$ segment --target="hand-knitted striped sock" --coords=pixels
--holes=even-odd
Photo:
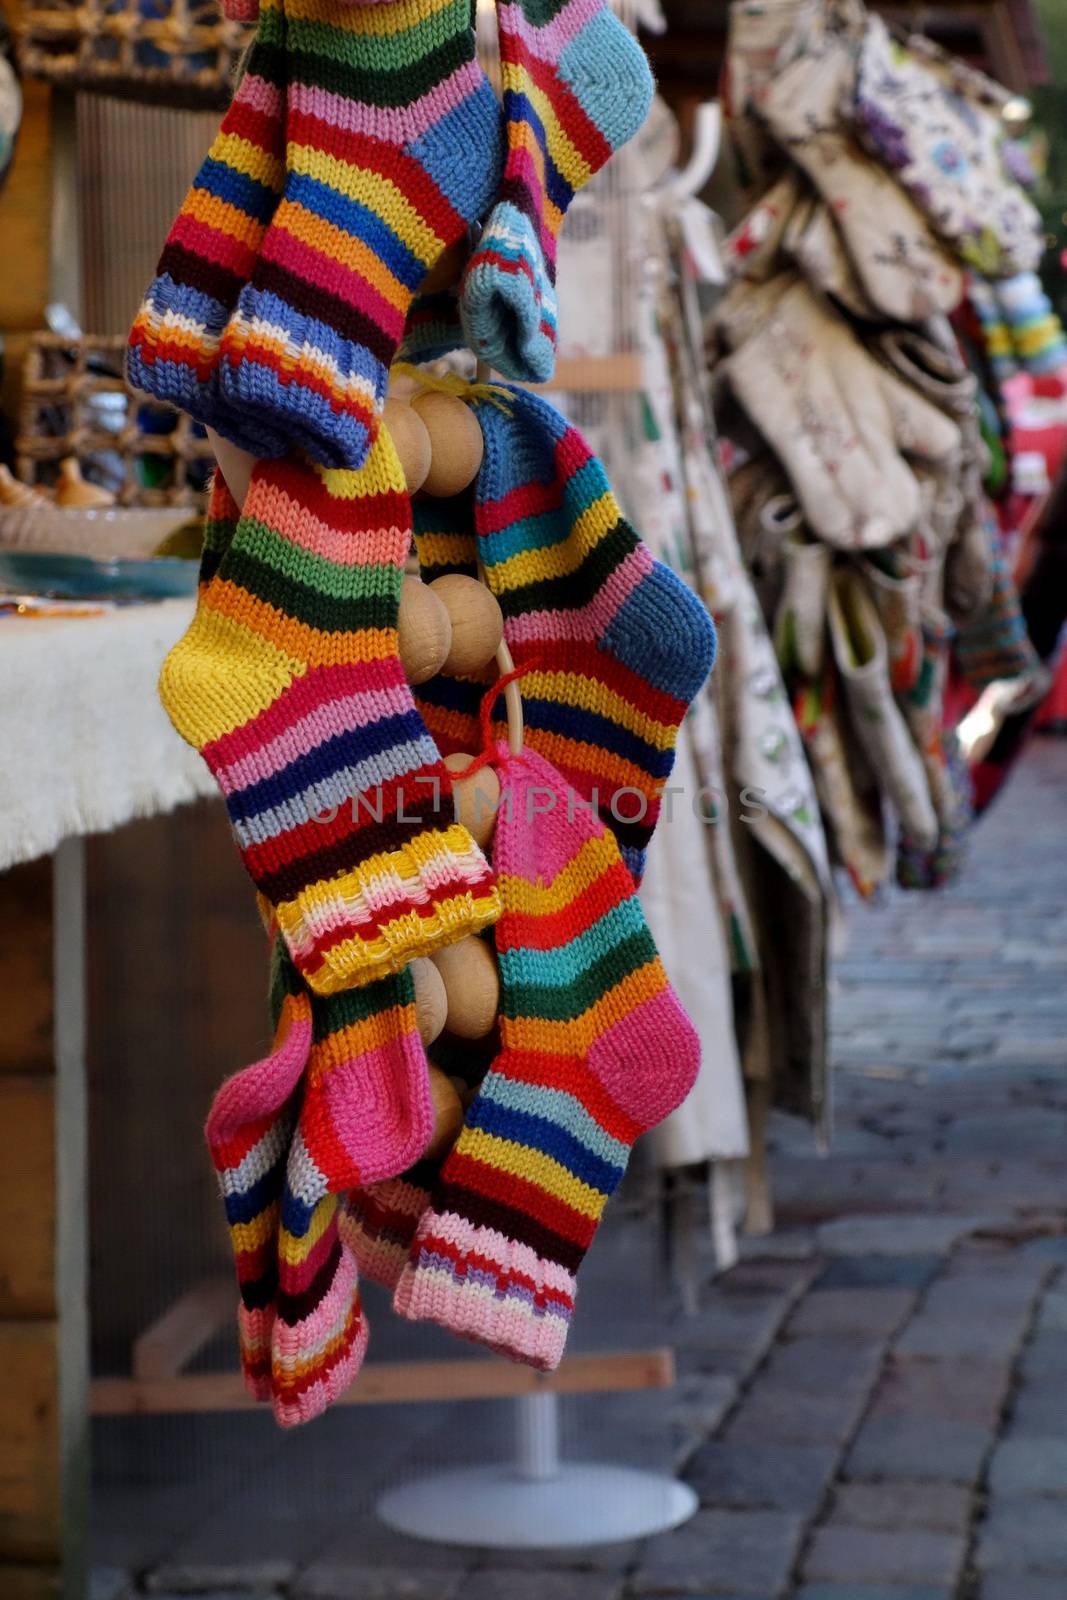
[[[517,667],[526,668],[521,683],[528,746],[551,762],[584,800],[595,797],[601,817],[614,832],[635,879],[641,876],[646,848],[662,808],[660,794],[672,771],[678,727],[714,663],[715,630],[704,605],[677,576],[654,559],[623,517],[602,468],[581,437],[553,407],[536,395],[500,385],[497,400],[478,400],[475,407],[485,440],[485,458],[474,488],[474,523],[487,583],[504,611],[505,635]],[[416,505],[416,544],[425,578],[471,567],[475,549],[463,523],[470,507],[460,500]],[[442,751],[477,748],[477,686],[441,678],[419,687],[419,706]]]
[[[282,0],[286,19],[287,169],[284,194],[223,339],[222,387],[232,405],[246,407],[252,426],[262,425],[328,467],[360,467],[377,432],[390,362],[403,336],[408,306],[430,269],[487,208],[497,187],[503,155],[501,109],[476,59],[470,0],[381,0],[375,4],[348,4],[343,0]]]
[[[505,909],[495,932],[501,979],[501,1051],[469,1109],[463,1133],[445,1162],[394,1297],[395,1309],[413,1320],[430,1320],[543,1370],[555,1368],[561,1358],[574,1303],[576,1274],[607,1202],[622,1177],[633,1141],[679,1105],[693,1083],[699,1062],[699,1041],[666,978],[615,840],[546,761],[529,750],[514,758],[500,745],[501,778],[507,798],[498,815],[494,849]]]
[[[297,1129],[289,1147],[278,1244],[279,1290],[272,1346],[273,1400],[277,1419],[285,1425],[308,1420],[323,1411],[353,1379],[362,1361],[367,1338],[358,1289],[359,1261],[345,1227],[344,1192],[393,1180],[416,1162],[430,1141],[434,1127],[426,1058],[416,1024],[413,980],[410,968],[359,989],[312,1000],[313,1035]]]
[[[288,1154],[298,1115],[297,1089],[308,1061],[312,1044],[311,999],[287,960],[279,960],[276,953],[272,966],[272,1011],[276,1020],[272,1054],[228,1079],[216,1096],[204,1131],[223,1195],[240,1293],[238,1329],[241,1362],[247,1388],[259,1401],[272,1398],[271,1355],[278,1286],[278,1230]]]
[[[284,439],[262,428],[260,419],[250,428],[246,410],[231,408],[219,391],[219,340],[251,271],[281,195],[285,173],[285,21],[279,0],[264,0],[259,9],[257,34],[244,76],[167,239],[154,280],[149,287],[131,330],[127,359],[130,384],[176,406],[258,456],[284,454]]]
[[[203,754],[223,792],[245,865],[273,911],[299,971],[318,994],[368,982],[494,921],[500,905],[488,864],[466,829],[452,819],[450,777],[412,699],[398,654],[397,623],[401,578],[411,539],[410,506],[394,447],[383,429],[362,473],[329,473],[294,460],[257,466],[240,520],[203,589],[194,623],[164,661],[160,696],[178,731]]]
[[[423,1161],[397,1177],[351,1189],[338,1225],[357,1262],[360,1274],[395,1290],[409,1255],[421,1217],[426,1210],[440,1170],[440,1161]],[[500,1047],[496,1030],[484,1040],[475,1041],[460,1040],[443,1033],[428,1049],[430,1060],[446,1074],[466,1079],[471,1088],[481,1085]]]
[[[461,310],[469,346],[497,370],[519,381],[547,381],[555,367],[557,308],[555,285],[557,238],[572,197],[642,125],[650,107],[654,83],[642,50],[604,0],[497,0],[507,146],[503,183],[462,283]]]

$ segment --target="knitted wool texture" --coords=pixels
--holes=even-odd
[[[162,701],[179,733],[203,754],[222,790],[245,865],[274,914],[298,969],[314,991],[324,994],[371,981],[492,922],[500,908],[488,863],[465,828],[453,821],[450,777],[412,699],[398,654],[397,623],[402,574],[411,539],[410,506],[394,447],[383,429],[362,473],[332,473],[291,460],[257,465],[242,514],[226,543],[227,521],[237,510],[224,488],[216,484],[200,598],[193,624],[165,660],[160,683]]]
[[[205,1131],[223,1194],[240,1290],[239,1343],[247,1387],[257,1399],[270,1401],[282,1426],[306,1421],[323,1411],[352,1381],[362,1361],[368,1336],[359,1293],[357,1261],[343,1233],[343,1191],[365,1183],[372,1188],[413,1162],[429,1142],[433,1126],[425,1055],[417,1031],[410,969],[340,996],[314,997],[296,971],[280,937],[273,946],[271,1002],[276,1031],[271,1055],[238,1073],[219,1089]]]
[[[282,192],[285,175],[285,22],[280,0],[264,0],[259,8],[257,34],[244,76],[166,241],[157,270],[132,327],[127,357],[130,384],[176,406],[258,456],[284,454],[286,443],[238,408],[231,411],[220,389],[219,341],[249,276]]]
[[[557,332],[556,261],[558,235],[572,197],[642,125],[651,104],[653,80],[642,50],[603,0],[497,0],[507,148],[503,182],[465,276],[460,304],[467,344],[504,375],[523,381],[545,381],[554,371]]]
[[[503,153],[501,110],[476,58],[469,0],[385,0],[373,5],[351,5],[342,0],[282,0],[286,21],[287,139],[285,190],[222,340],[222,388],[231,403],[246,410],[250,424],[305,450],[312,459],[328,466],[360,466],[377,431],[390,362],[402,338],[409,304],[429,270],[487,208],[498,185]]]
[[[527,745],[550,761],[584,800],[594,799],[604,822],[613,830],[635,880],[642,872],[646,848],[661,811],[661,792],[672,771],[678,727],[715,661],[715,628],[703,604],[675,574],[654,560],[623,516],[602,467],[579,434],[550,404],[535,395],[503,385],[494,398],[476,399],[475,408],[485,441],[485,455],[471,504],[464,500],[416,503],[416,548],[427,580],[451,571],[474,573],[480,555],[488,585],[502,606],[507,643],[523,675],[521,684]],[[420,687],[417,701],[443,752],[478,749],[477,708],[480,685],[440,677]]]
[[[446,1158],[393,1298],[396,1311],[414,1320],[429,1320],[546,1371],[559,1364],[572,1314],[578,1269],[638,1136],[664,1118],[687,1095],[699,1066],[699,1040],[667,981],[615,839],[546,761],[531,751],[512,757],[503,744],[497,753],[506,800],[498,814],[494,855],[506,909],[495,931],[501,981],[500,1052],[469,1109],[460,1139]]]

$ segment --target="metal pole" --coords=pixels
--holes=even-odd
[[[559,1473],[559,1397],[553,1392],[546,1391],[519,1397],[515,1402],[516,1424],[516,1470],[519,1477],[528,1481],[546,1481],[556,1478]]]

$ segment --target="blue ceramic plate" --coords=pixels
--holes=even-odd
[[[195,595],[199,565],[194,561],[170,558],[97,560],[86,556],[4,550],[0,550],[0,590],[66,599],[157,600]]]

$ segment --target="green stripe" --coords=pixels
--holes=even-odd
[[[266,522],[247,515],[243,519],[234,549],[245,553],[261,566],[277,573],[283,581],[298,581],[302,586],[338,600],[350,599],[356,585],[361,594],[393,597],[398,607],[403,576],[402,569],[394,563],[361,563],[355,566],[346,566],[295,545]]]
[[[293,18],[288,21],[289,49],[348,65],[352,69],[379,74],[394,71],[410,71],[413,64],[450,44],[459,35],[467,41],[467,59],[474,53],[467,10],[464,6],[461,15],[450,17],[446,13],[429,16],[401,33],[381,35],[359,34],[333,26],[328,21]]]
[[[355,632],[365,629],[396,628],[399,600],[396,594],[359,593],[343,598],[325,597],[322,592],[263,565],[252,552],[231,549],[220,572],[220,577],[245,591],[253,598],[265,602],[286,616],[320,632]]]
[[[563,1022],[576,1020],[590,1010],[618,983],[657,959],[657,952],[650,931],[645,927],[605,953],[582,972],[577,974],[566,988],[527,984],[510,985],[501,998],[501,1014],[513,1018],[532,1018]]]
[[[414,986],[410,965],[398,973],[372,983],[344,991],[338,995],[318,997],[313,1008],[313,1031],[315,1043],[320,1043],[343,1028],[371,1019],[391,1007],[408,1005],[414,998]]]
[[[469,31],[450,39],[418,60],[389,71],[376,71],[370,66],[363,68],[347,59],[343,61],[296,49],[287,52],[290,83],[299,83],[379,108],[405,108],[434,89],[446,78],[474,58],[473,35]],[[380,59],[376,52],[372,59]]]
[[[637,546],[636,536],[626,521],[620,517],[613,528],[588,554],[576,570],[512,589],[503,590],[497,594],[505,617],[518,616],[529,612],[545,610],[562,612],[580,610],[591,602],[625,559]]]

